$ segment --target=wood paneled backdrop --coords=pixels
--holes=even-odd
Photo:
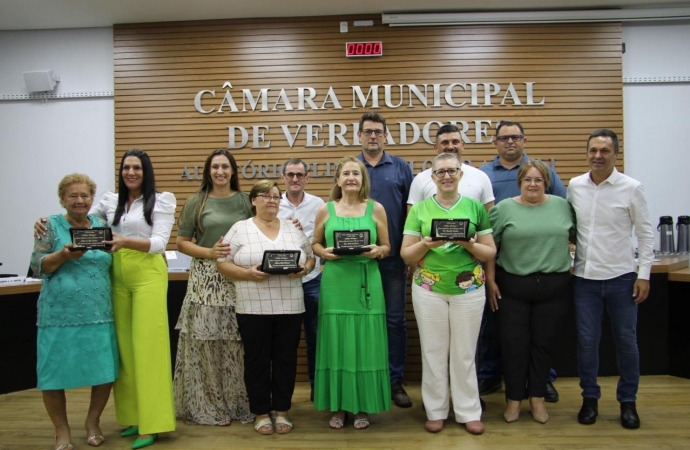
[[[324,176],[324,164],[361,151],[360,145],[353,145],[353,125],[369,107],[353,108],[352,86],[360,86],[366,95],[371,85],[422,85],[461,83],[498,83],[502,90],[490,106],[470,106],[470,93],[455,89],[455,102],[468,101],[464,107],[450,107],[442,98],[441,107],[424,106],[417,98],[396,108],[386,107],[380,86],[380,108],[373,110],[385,116],[395,145],[386,146],[388,151],[414,163],[415,174],[434,154],[432,147],[421,138],[413,145],[400,145],[398,122],[416,122],[421,129],[428,122],[491,120],[486,143],[477,143],[473,125],[462,157],[477,166],[496,155],[490,140],[495,123],[504,118],[523,122],[528,140],[526,150],[532,158],[555,159],[556,170],[564,182],[586,171],[585,139],[595,128],[608,127],[623,135],[621,24],[585,24],[415,27],[392,28],[381,24],[379,16],[350,16],[184,22],[118,25],[114,27],[115,131],[115,168],[126,150],[137,147],[148,151],[154,163],[158,189],[176,193],[179,211],[189,195],[197,189],[200,182],[181,179],[183,167],[201,166],[212,149],[229,146],[228,126],[243,126],[250,131],[247,147],[231,150],[240,165],[281,164],[290,156],[321,164],[319,177],[312,176],[307,190],[327,199],[333,178]],[[269,88],[269,111],[230,112],[203,114],[194,109],[194,97],[202,90],[216,90],[216,97],[203,96],[202,107],[218,109],[227,89],[222,88],[226,80],[232,84],[231,95],[242,110],[242,89],[249,89],[256,98],[262,88]],[[284,88],[293,107],[298,108],[297,87],[313,87],[317,93],[315,104],[321,107],[331,86],[343,107],[336,110],[331,102],[322,110],[286,111],[284,107],[271,111]],[[299,124],[323,124],[324,147],[306,148],[306,131],[303,127],[291,148],[279,126]],[[421,361],[414,313],[408,303],[409,326],[407,379],[421,379]],[[345,42],[383,41],[382,58],[345,58]],[[350,145],[328,146],[328,123],[346,123],[345,139]],[[269,125],[265,141],[271,140],[271,149],[252,149],[252,125]],[[500,104],[506,89],[511,81],[524,105]],[[533,82],[535,103],[545,98],[543,106],[525,106],[527,82]],[[298,379],[305,380],[306,361],[301,347]],[[375,26],[354,28],[352,20],[373,19]],[[242,187],[247,192],[255,180],[240,177]],[[349,33],[340,33],[340,22],[349,22]],[[394,88],[392,104],[400,102],[399,90]],[[175,228],[168,248],[174,249]],[[483,90],[479,91],[479,104],[484,104]],[[623,154],[617,160],[622,171]],[[431,127],[432,140],[437,128]]]

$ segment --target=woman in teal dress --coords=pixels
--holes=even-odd
[[[389,410],[391,401],[385,307],[385,301],[377,259],[385,258],[390,252],[386,215],[383,206],[369,198],[369,183],[367,171],[360,161],[352,157],[345,157],[338,163],[332,195],[333,200],[320,207],[316,217],[313,244],[314,253],[325,261],[320,292],[314,401],[317,410],[330,410],[333,414],[329,423],[330,428],[343,428],[347,411],[355,415],[354,428],[361,429],[369,427],[368,414]],[[333,232],[340,230],[368,230],[370,234],[369,250],[355,255],[339,255],[334,252]]]
[[[104,226],[104,220],[88,215],[97,187],[87,175],[73,174],[63,178],[59,185],[58,192],[61,204],[66,210],[66,214],[50,216],[46,224],[47,231],[44,236],[36,240],[31,260],[32,270],[44,279],[38,303],[37,369],[38,388],[42,390],[44,404],[55,429],[55,450],[72,449],[71,432],[67,416],[64,390],[92,385],[91,400],[85,423],[87,443],[92,446],[99,446],[105,441],[99,424],[101,414],[108,400],[113,381],[118,377],[118,351],[114,325],[110,276],[112,257],[109,253],[99,250],[70,251],[71,244],[70,228]]]

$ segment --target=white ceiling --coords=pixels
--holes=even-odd
[[[284,17],[417,12],[535,10],[612,8],[621,7],[649,7],[690,5],[689,0],[463,0],[459,1],[439,0],[347,0],[343,1],[315,0],[94,0],[0,0],[0,30],[101,27],[111,26],[118,23],[132,23],[264,17]]]

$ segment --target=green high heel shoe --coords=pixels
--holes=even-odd
[[[158,439],[158,435],[157,434],[153,434],[148,437],[149,438],[144,438],[138,437],[135,441],[132,446],[132,449],[134,450],[146,447],[153,445],[156,440]]]
[[[120,433],[121,438],[122,437],[128,437],[136,435],[139,435],[138,426],[129,426]]]

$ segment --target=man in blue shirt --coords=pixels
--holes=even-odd
[[[374,113],[366,113],[360,118],[358,135],[363,151],[357,158],[367,167],[371,188],[370,197],[385,206],[391,250],[389,257],[379,261],[386,304],[386,313],[389,353],[389,368],[391,380],[392,399],[397,406],[406,408],[412,406],[412,402],[402,386],[407,344],[406,315],[405,310],[406,302],[407,268],[399,254],[407,209],[407,200],[413,177],[412,171],[407,162],[384,151],[384,145],[388,136],[385,119],[381,115]]]
[[[524,127],[518,122],[500,121],[497,126],[496,135],[493,140],[498,152],[497,156],[491,161],[483,164],[480,169],[488,175],[492,183],[496,204],[505,199],[520,195],[520,189],[517,183],[517,173],[520,165],[529,159],[528,155],[523,151],[528,138],[524,136]],[[567,191],[565,187],[553,168],[551,166],[551,185],[546,193],[559,196],[565,199]]]
[[[530,158],[524,152],[524,148],[527,141],[522,123],[509,121],[499,121],[493,142],[499,154],[491,161],[483,164],[479,169],[486,173],[491,181],[496,204],[505,199],[520,196],[520,189],[517,183],[517,177],[519,166]],[[485,395],[501,388],[502,369],[500,361],[501,357],[494,317],[487,305],[484,313],[480,335],[480,362],[478,376],[480,395]],[[550,166],[551,174],[551,184],[545,193],[559,196],[565,198],[567,193],[566,189],[554,169]],[[553,384],[556,378],[556,371],[552,369],[547,383],[545,399],[548,402],[556,402],[560,398]]]

